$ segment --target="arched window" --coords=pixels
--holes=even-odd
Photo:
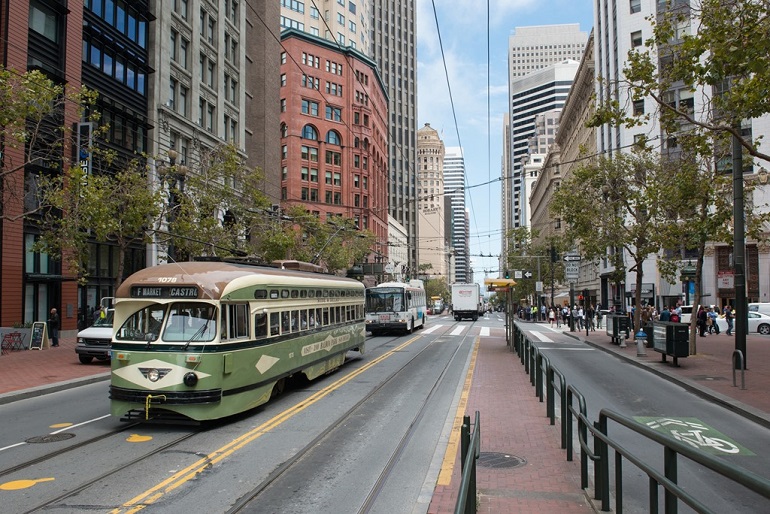
[[[359,141],[360,141],[358,137],[355,137],[354,142],[354,147],[357,148],[359,147]]]
[[[302,138],[312,140],[318,140],[318,137],[316,129],[311,125],[305,125],[302,132]]]
[[[341,142],[339,134],[335,131],[334,130],[330,130],[327,134],[326,139],[326,143],[336,145],[340,146]]]
[[[288,128],[286,124],[282,122],[281,127],[281,137],[284,138],[288,137]]]

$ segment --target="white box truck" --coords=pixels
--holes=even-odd
[[[480,308],[479,302],[480,294],[480,289],[479,284],[475,283],[469,284],[452,284],[452,309],[455,320],[458,321],[465,318],[470,318],[475,321],[478,319]]]

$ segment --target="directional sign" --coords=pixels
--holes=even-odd
[[[570,254],[566,254],[562,259],[566,262],[577,262],[581,261],[581,257],[580,255]]]
[[[523,272],[524,278],[528,278],[526,279],[532,278],[533,275],[531,271],[528,270]]]

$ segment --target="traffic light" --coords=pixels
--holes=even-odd
[[[505,279],[509,279],[510,277],[509,272],[506,268],[504,271],[504,277]]]
[[[557,262],[558,260],[558,256],[556,250],[554,246],[551,246],[550,249],[550,258],[551,262]]]

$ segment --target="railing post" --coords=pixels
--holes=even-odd
[[[607,443],[595,437],[597,448],[596,454],[599,458],[598,470],[599,474],[597,482],[597,489],[600,496],[601,510],[606,512],[610,510],[610,497],[609,476],[610,472],[609,459],[609,453]],[[601,415],[596,428],[606,437],[608,432],[607,427],[607,416]]]
[[[470,443],[470,417],[467,415],[463,417],[463,424],[461,428],[461,469],[464,470],[465,469],[468,450]]]
[[[667,446],[664,449],[664,471],[665,477],[675,484],[678,484],[678,477],[677,452]],[[676,495],[667,488],[666,487],[664,494],[664,512],[667,514],[677,514],[678,510],[678,503]]]

